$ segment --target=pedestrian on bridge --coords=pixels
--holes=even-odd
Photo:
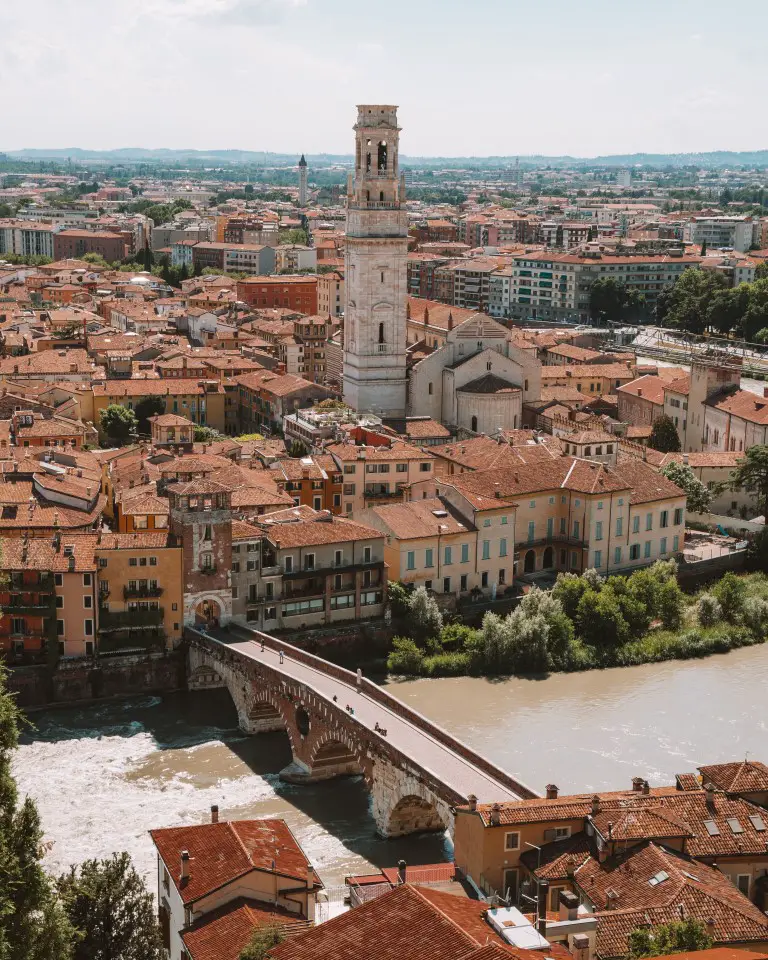
[[[284,657],[284,653],[281,649],[279,652],[279,663],[283,665]]]

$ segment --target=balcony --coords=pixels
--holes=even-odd
[[[124,599],[148,598],[156,598],[162,595],[164,589],[160,587],[133,587],[127,586],[123,588],[123,595]]]
[[[6,588],[7,592],[22,592],[26,593],[30,592],[53,591],[54,585],[54,578],[51,572],[39,573],[36,582],[25,578],[23,573],[17,571],[10,574]]]
[[[218,571],[218,567],[214,565],[212,566],[204,566],[200,568],[198,572],[205,575],[215,575]]]
[[[301,568],[283,572],[283,577],[287,581],[319,575],[327,576],[334,573],[351,572],[357,570],[362,570],[379,568],[384,569],[384,559],[372,559],[367,561],[363,559],[353,561],[344,561],[338,565],[334,563],[324,566],[314,566],[310,568]],[[280,573],[279,566],[276,572]]]
[[[99,615],[99,629],[103,631],[127,629],[141,629],[162,625],[164,617],[164,608],[116,611],[111,611],[101,608]]]
[[[9,601],[2,603],[2,610],[10,615],[22,615],[26,614],[30,615],[43,616],[50,613],[53,608],[53,597],[42,597],[25,599],[20,597],[12,597]]]
[[[366,487],[363,492],[364,499],[380,499],[385,500],[390,499],[402,499],[404,492],[402,489],[397,489],[393,491],[388,490],[376,489]]]
[[[163,650],[166,645],[166,637],[164,633],[150,634],[122,636],[113,635],[100,637],[98,644],[98,650],[99,656],[118,654],[125,654],[133,652],[142,653],[154,650]]]

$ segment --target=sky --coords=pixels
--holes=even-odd
[[[766,114],[768,2],[745,0],[733,8],[719,0],[409,0],[0,0],[0,149],[79,147],[97,149],[125,147],[270,150],[275,152],[352,153],[356,103],[398,103],[402,154],[414,156],[564,155],[585,156],[638,152],[683,152],[768,149]]]

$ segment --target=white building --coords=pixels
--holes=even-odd
[[[348,180],[348,190],[345,261],[346,296],[343,389],[344,401],[360,412],[372,412],[385,417],[403,417],[406,406],[406,318],[408,219],[404,204],[404,180],[399,176],[397,108],[391,105],[364,105],[357,108],[355,173]]]
[[[724,216],[720,217],[696,217],[685,225],[685,239],[698,245],[706,242],[708,247],[726,247],[742,252],[748,251],[759,234],[759,223],[751,218],[742,216]]]

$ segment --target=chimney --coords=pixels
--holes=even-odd
[[[768,398],[768,386],[765,386],[764,388],[764,392],[763,394],[764,398]]]
[[[314,870],[311,864],[307,864],[307,888],[311,890],[314,886],[315,882],[315,875]]]
[[[592,798],[591,813],[593,817],[599,814],[601,810],[600,799],[599,795],[595,794]]]
[[[477,809],[477,805],[478,799],[476,795],[470,794],[467,799],[469,806],[469,811],[474,813]]]
[[[641,792],[643,788],[644,778],[638,777],[632,778],[632,792]]]
[[[180,879],[183,883],[189,879],[189,864],[190,856],[188,850],[181,850],[181,860]]]
[[[616,910],[618,903],[618,894],[613,888],[609,888],[606,892],[606,910]]]
[[[546,799],[553,800],[558,798],[558,787],[553,784],[548,784],[545,789],[546,791]]]
[[[579,897],[571,891],[566,890],[562,890],[559,895],[559,917],[560,921],[572,921],[577,919],[577,913],[579,905]]]
[[[642,790],[643,795],[648,796],[650,793],[650,786],[648,781],[644,779]]]
[[[539,933],[542,937],[546,937],[547,911],[549,884],[547,880],[541,880],[538,885],[537,895],[538,899],[537,906],[537,919],[538,917],[537,928]]]
[[[218,805],[214,804],[215,805],[211,805],[210,812],[211,810],[211,823],[215,824],[219,822],[219,809]]]
[[[589,950],[589,937],[585,934],[577,934],[572,937],[572,948],[571,952],[575,960],[588,960],[590,951]]]
[[[714,941],[715,939],[715,923],[714,918],[710,917],[706,921],[706,931],[708,936]]]
[[[398,884],[402,884],[406,883],[407,871],[407,865],[406,860],[402,859],[398,861]]]
[[[704,786],[706,797],[706,803],[708,807],[713,807],[715,800],[715,790],[714,786],[710,781]]]
[[[500,819],[501,807],[498,802],[493,804],[491,808],[490,817],[490,826],[498,826],[500,823]]]

